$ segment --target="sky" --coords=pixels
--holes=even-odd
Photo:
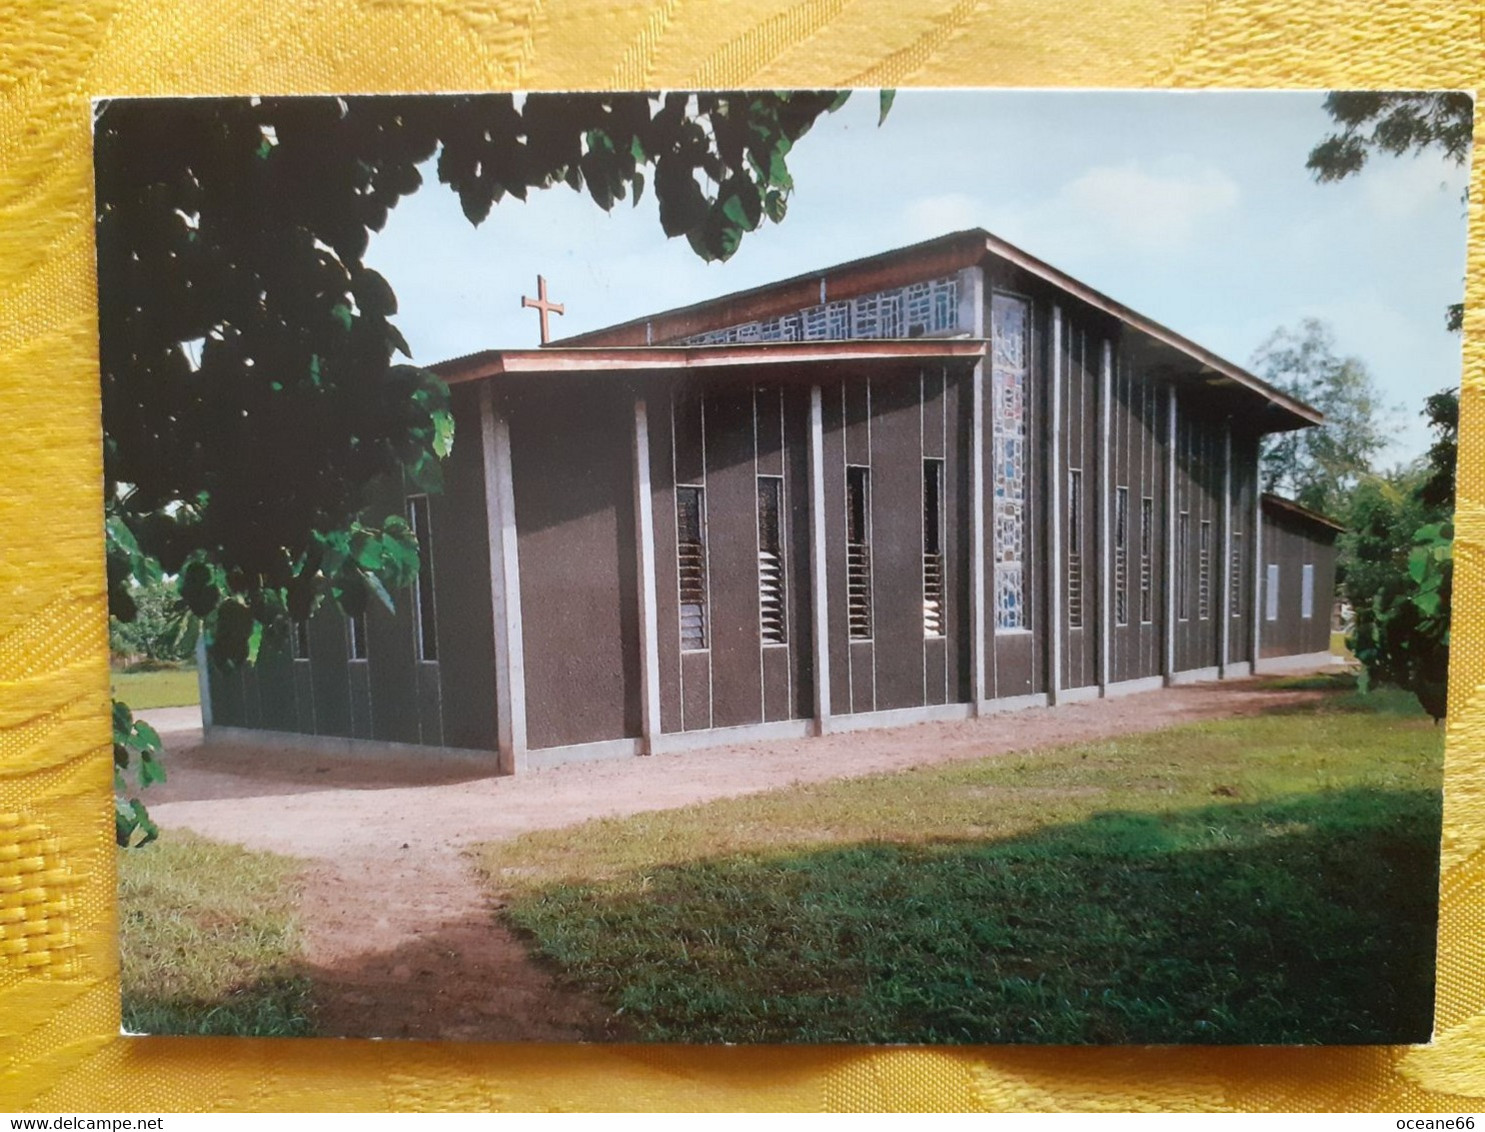
[[[727,263],[703,263],[684,240],[664,237],[652,192],[605,213],[588,197],[564,186],[499,203],[478,229],[464,219],[456,198],[425,169],[426,188],[400,203],[365,258],[391,281],[400,302],[397,322],[421,365],[484,349],[531,347],[539,342],[536,312],[520,308],[541,273],[566,315],[553,318],[553,337],[574,334],[971,227],[984,228],[1241,366],[1275,330],[1315,317],[1331,326],[1339,353],[1364,361],[1393,412],[1386,465],[1419,456],[1430,440],[1419,414],[1427,394],[1460,384],[1462,339],[1444,328],[1445,307],[1462,299],[1466,229],[1462,196],[1468,172],[1431,155],[1374,158],[1358,177],[1320,186],[1305,168],[1307,153],[1333,128],[1318,92],[901,92],[882,125],[875,91],[862,91],[800,139],[788,159],[796,187],[784,222],[750,233]]]

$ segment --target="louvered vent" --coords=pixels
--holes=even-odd
[[[869,468],[853,466],[847,468],[847,604],[849,635],[850,639],[869,640],[872,636],[872,610],[869,485]]]
[[[1211,588],[1211,520],[1202,520],[1200,524],[1200,532],[1198,570],[1198,618],[1204,620],[1210,618]]]
[[[783,502],[783,480],[778,476],[760,476],[758,480],[758,560],[760,627],[761,639],[766,644],[785,644],[787,640],[785,605],[785,581],[781,533]]]
[[[1116,624],[1122,626],[1128,624],[1128,487],[1116,487],[1114,525],[1114,608]]]
[[[942,505],[943,460],[927,458],[924,462],[923,569],[923,604],[925,636],[940,637],[944,635],[944,577],[942,543]]]
[[[1083,626],[1083,578],[1081,550],[1083,520],[1082,511],[1082,474],[1080,469],[1070,469],[1068,485],[1068,527],[1066,560],[1068,573],[1067,596],[1067,615],[1069,628],[1078,629]]]
[[[676,492],[680,625],[681,646],[683,650],[704,650],[708,647],[707,604],[707,568],[704,535],[704,509],[703,488],[694,486],[677,486]]]
[[[1146,496],[1141,499],[1140,568],[1140,618],[1142,623],[1152,623],[1152,586],[1153,576],[1152,559],[1153,497]]]

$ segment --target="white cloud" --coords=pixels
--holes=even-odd
[[[920,198],[909,203],[906,207],[902,221],[905,241],[912,242],[928,239],[954,231],[987,226],[986,205],[967,194],[956,192]]]
[[[1052,210],[1068,214],[1073,221],[1095,225],[1109,238],[1126,245],[1171,250],[1186,247],[1203,223],[1236,207],[1240,194],[1237,184],[1227,174],[1212,167],[1152,169],[1133,159],[1122,164],[1094,167],[1061,188],[1051,203]]]

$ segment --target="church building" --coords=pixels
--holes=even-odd
[[[488,756],[502,774],[561,763],[984,714],[1237,676],[1328,656],[1337,527],[1327,519],[1259,490],[1258,445],[1265,434],[1320,425],[1321,414],[1224,359],[983,230],[971,230],[530,349],[490,350],[433,367],[452,387],[457,432],[441,495],[388,493],[367,515],[407,514],[423,549],[424,571],[393,614],[379,607],[349,621],[329,604],[294,631],[292,647],[240,672],[211,671],[203,701],[208,737],[356,748],[407,744]]]

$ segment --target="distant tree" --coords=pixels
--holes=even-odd
[[[131,621],[122,621],[115,616],[110,616],[110,651],[116,661],[128,664],[150,661],[169,664],[185,661],[192,657],[197,637],[195,622],[181,600],[173,582],[163,578],[147,585],[136,585],[130,590],[136,613]]]
[[[1457,461],[1458,395],[1449,390],[1429,397],[1424,412],[1436,439],[1423,464],[1388,477],[1374,476],[1364,479],[1352,496],[1341,541],[1342,556],[1347,565],[1341,590],[1354,611],[1354,624],[1347,643],[1363,666],[1362,686],[1386,682],[1411,690],[1436,721],[1446,714],[1452,596],[1454,471]]]
[[[1338,355],[1331,330],[1319,320],[1307,319],[1294,329],[1280,328],[1257,349],[1251,364],[1255,372],[1275,387],[1319,409],[1326,416],[1325,426],[1276,434],[1266,438],[1261,457],[1260,473],[1263,489],[1285,495],[1307,507],[1327,515],[1339,515],[1356,483],[1371,471],[1374,459],[1388,444],[1387,415],[1371,376],[1362,360]]]
[[[137,590],[171,574],[181,602],[199,622],[215,664],[238,665],[327,598],[351,614],[411,583],[420,564],[415,538],[402,516],[366,516],[370,486],[386,476],[435,492],[453,439],[448,390],[430,371],[394,360],[411,352],[393,322],[398,303],[390,282],[362,262],[371,233],[382,229],[393,206],[421,185],[420,166],[436,155],[437,178],[456,192],[467,219],[478,225],[500,199],[565,184],[605,209],[652,186],[662,228],[706,259],[727,259],[761,222],[783,220],[793,184],[786,160],[795,142],[848,96],[835,91],[671,94],[482,95],[440,99],[409,97],[123,100],[99,104],[94,125],[109,609],[121,623],[135,619]],[[124,711],[116,716],[115,754],[122,796],[130,767],[152,766],[158,751]],[[134,840],[140,808],[136,798],[118,805],[119,840]]]

